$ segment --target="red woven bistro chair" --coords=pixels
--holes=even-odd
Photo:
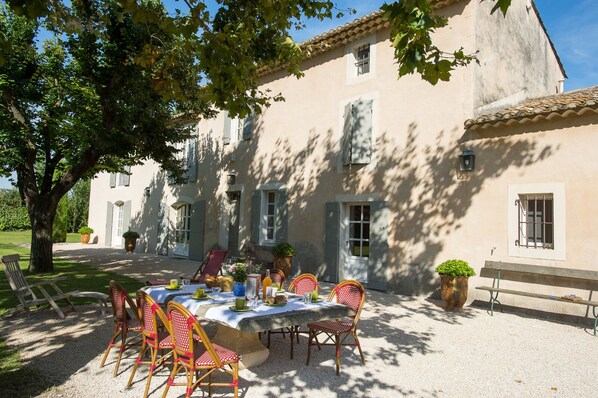
[[[109,283],[109,293],[112,305],[113,318],[114,322],[114,330],[102,360],[100,367],[103,367],[110,351],[114,347],[118,347],[119,351],[113,376],[117,376],[119,367],[123,352],[129,348],[140,343],[141,324],[137,306],[133,300],[129,297],[127,291],[117,282],[112,279]],[[129,336],[130,331],[134,333],[133,337]],[[116,341],[120,338],[119,342]]]
[[[177,385],[186,385],[186,397],[190,397],[193,391],[198,387],[207,386],[209,397],[212,392],[212,386],[233,387],[234,397],[238,398],[238,364],[240,357],[234,352],[226,348],[210,342],[208,337],[198,321],[185,307],[175,301],[169,301],[167,308],[168,318],[171,324],[171,333],[174,343],[174,365],[162,397],[166,397],[170,386]],[[231,382],[212,382],[211,377],[215,371],[225,372],[232,376]],[[175,383],[174,378],[183,369],[187,378],[186,383]]]
[[[137,298],[142,326],[142,345],[128,382],[127,387],[131,386],[136,372],[140,364],[148,365],[150,367],[143,398],[147,397],[153,373],[159,367],[172,361],[168,362],[168,358],[172,358],[173,346],[171,335],[169,331],[170,323],[166,315],[159,305],[146,293],[141,290],[137,292]],[[144,362],[143,358],[149,350],[150,360]]]
[[[354,312],[354,316],[348,319],[330,320],[325,320],[307,324],[309,331],[308,354],[306,364],[309,365],[311,352],[311,346],[316,344],[320,350],[322,345],[334,345],[336,348],[336,374],[339,375],[340,369],[340,360],[341,346],[356,346],[359,351],[363,365],[365,365],[365,359],[359,341],[357,334],[357,327],[361,311],[363,307],[365,299],[365,291],[362,285],[358,281],[352,280],[346,280],[335,287],[329,296],[329,302],[334,300],[338,303],[343,304],[351,308]],[[323,343],[318,342],[318,336],[322,334],[326,337]],[[351,337],[353,341],[345,342],[348,337]]]
[[[313,274],[305,273],[296,277],[290,284],[288,289],[289,293],[294,293],[301,296],[306,293],[318,291],[318,283],[317,279]],[[294,348],[295,338],[299,344],[299,341],[300,325],[297,325],[280,329],[275,331],[269,330],[268,331],[267,347],[270,348],[270,340],[271,334],[282,333],[284,338],[285,332],[289,332],[291,343],[290,358],[293,359],[294,355]]]
[[[279,285],[280,289],[284,289],[284,287],[286,280],[285,276],[283,271],[278,269],[274,269],[270,270],[270,277],[271,279],[273,284],[276,283]]]

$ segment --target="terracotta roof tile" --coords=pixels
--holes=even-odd
[[[388,27],[388,22],[384,17],[382,11],[378,10],[319,35],[305,41],[300,44],[301,49],[305,52],[304,60],[312,58],[322,53],[345,45],[348,43]],[[463,0],[430,0],[432,6],[437,9]],[[258,75],[262,76],[284,69],[284,66],[274,67],[267,67],[265,66],[258,69]]]
[[[579,114],[588,109],[598,113],[598,86],[594,86],[588,88],[571,91],[553,95],[529,99],[518,105],[506,108],[494,113],[483,115],[473,119],[468,119],[465,123],[465,128],[471,130],[506,124],[520,123],[528,121],[534,121],[542,119],[547,119],[554,115],[566,117],[572,114]]]

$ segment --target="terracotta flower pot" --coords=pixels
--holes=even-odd
[[[88,244],[90,240],[90,234],[81,234],[80,236],[80,240],[82,244]]]
[[[274,265],[275,269],[278,269],[282,271],[287,279],[288,279],[291,272],[292,266],[292,256],[289,256],[285,257],[275,257],[274,260]]]
[[[136,245],[136,238],[125,238],[125,246],[126,252],[130,253],[134,252]]]
[[[445,309],[449,311],[462,309],[467,299],[468,289],[468,281],[469,277],[463,276],[459,276],[441,275],[441,296],[445,304]]]

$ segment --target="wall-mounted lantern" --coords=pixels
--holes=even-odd
[[[461,154],[459,155],[460,165],[460,170],[463,171],[473,171],[475,166],[475,156],[474,152],[470,149],[463,149]]]
[[[230,185],[234,185],[236,182],[236,172],[232,171],[229,171],[227,175],[227,184]]]
[[[144,190],[144,196],[149,197],[151,192],[150,189],[149,185],[148,188],[147,186]]]

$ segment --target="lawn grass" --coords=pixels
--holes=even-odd
[[[135,292],[144,285],[137,280],[113,273],[102,271],[97,268],[54,257],[54,271],[50,273],[30,275],[26,272],[29,265],[29,244],[31,236],[31,231],[0,231],[0,256],[17,253],[21,256],[19,264],[23,270],[28,281],[32,282],[55,276],[65,276],[67,279],[58,283],[59,287],[65,292],[74,290],[85,291],[95,291],[108,293],[108,284],[111,279],[117,280],[130,292]],[[19,352],[10,348],[4,341],[0,340],[0,397],[26,397],[35,396],[52,386],[51,382],[47,380],[39,370],[29,366],[24,366],[20,359]],[[5,273],[0,272],[0,315],[17,306],[18,300],[10,288]],[[72,300],[76,304],[97,303],[97,300],[89,298],[77,298]],[[69,234],[66,242],[79,242],[79,234]],[[59,306],[64,306],[64,302],[57,302]]]
[[[57,284],[64,291],[95,291],[108,293],[108,282],[113,279],[122,284],[125,289],[130,292],[135,292],[142,287],[143,283],[131,278],[110,272],[103,271],[97,268],[54,257],[54,272],[48,273],[31,275],[26,272],[29,265],[29,249],[30,231],[1,231],[0,236],[0,256],[17,253],[21,256],[19,263],[29,281],[37,281],[56,276],[65,276],[67,279]],[[10,288],[4,271],[0,275],[0,315],[17,306],[18,300]],[[75,304],[98,303],[94,298],[77,298],[72,300]],[[76,236],[78,242],[79,234],[70,234]]]

